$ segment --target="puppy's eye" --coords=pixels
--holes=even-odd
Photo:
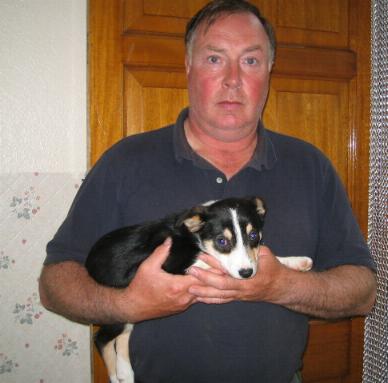
[[[251,231],[248,236],[249,240],[252,241],[256,241],[259,237],[259,236],[258,232],[254,231]]]
[[[224,248],[229,246],[229,240],[224,237],[220,237],[216,239],[216,241],[219,246]]]

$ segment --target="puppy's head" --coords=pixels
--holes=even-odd
[[[264,218],[266,210],[263,201],[259,198],[254,197],[241,199],[233,198],[217,201],[207,204],[195,207],[186,215],[183,221],[187,228],[197,237],[199,245],[202,251],[216,258],[231,276],[241,279],[251,277],[255,275],[257,271],[258,254],[260,243],[262,239],[262,230],[264,222]]]

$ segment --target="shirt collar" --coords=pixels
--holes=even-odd
[[[173,128],[173,141],[176,161],[181,162],[183,159],[192,161],[197,166],[204,168],[213,168],[213,166],[195,152],[190,146],[187,141],[184,130],[184,122],[188,116],[189,112],[189,108],[186,108],[181,111]],[[253,157],[246,166],[260,171],[263,169],[269,169],[273,167],[277,160],[276,150],[270,137],[261,120],[258,125],[258,142]]]

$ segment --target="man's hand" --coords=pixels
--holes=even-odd
[[[203,270],[193,267],[189,270],[189,274],[199,279],[203,284],[190,287],[189,292],[197,296],[197,301],[205,303],[226,303],[234,300],[267,302],[281,305],[295,311],[316,317],[329,318],[336,318],[367,314],[371,309],[374,303],[376,291],[376,281],[373,272],[364,266],[346,265],[340,266],[321,272],[303,272],[292,270],[281,264],[268,247],[262,246],[259,253],[258,271],[254,277],[246,280],[234,279],[228,275],[215,273],[208,270]],[[205,262],[216,269],[220,269],[220,265],[209,256],[201,256]]]
[[[258,270],[255,276],[249,279],[240,280],[232,277],[221,271],[221,266],[214,258],[208,255],[201,255],[201,259],[213,268],[209,270],[205,270],[194,267],[189,269],[189,274],[196,277],[203,282],[203,285],[195,285],[191,287],[189,291],[198,297],[198,302],[209,303],[226,303],[234,300],[253,301],[268,301],[275,300],[275,295],[280,293],[279,290],[282,284],[278,283],[279,279],[283,278],[283,274],[287,271],[286,267],[282,265],[272,253],[268,247],[260,246]]]
[[[134,278],[128,287],[124,289],[118,289],[101,285],[91,278],[84,266],[78,262],[70,261],[44,266],[39,282],[40,295],[42,303],[46,308],[77,322],[104,324],[134,322],[169,315],[183,311],[192,304],[197,301],[197,297],[187,291],[195,284],[200,286],[202,282],[190,275],[182,276],[168,274],[161,267],[169,253],[170,247],[169,240],[155,250],[153,254],[140,266]]]
[[[127,317],[131,323],[153,318],[166,316],[181,312],[197,301],[197,297],[189,292],[190,287],[194,285],[201,285],[201,282],[193,276],[187,275],[183,276],[169,274],[162,269],[162,266],[168,256],[172,240],[168,239],[154,251],[152,255],[141,264],[134,278],[131,282],[128,288],[122,291],[121,297],[118,299],[117,304],[127,308]]]

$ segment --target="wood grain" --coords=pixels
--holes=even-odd
[[[278,48],[269,97],[263,118],[268,128],[296,136],[311,142],[327,154],[337,169],[344,183],[364,235],[367,231],[368,184],[370,45],[370,0],[255,0],[257,4],[275,27],[278,40]],[[205,0],[89,0],[89,38],[88,42],[90,153],[90,164],[94,163],[105,150],[124,136],[155,129],[175,121],[178,111],[188,104],[184,66],[184,46],[182,40],[187,19],[207,1]],[[304,383],[361,383],[363,340],[363,318],[353,318],[335,322],[311,322],[309,342],[304,359]],[[94,382],[106,382],[105,370],[99,356],[94,356]]]

